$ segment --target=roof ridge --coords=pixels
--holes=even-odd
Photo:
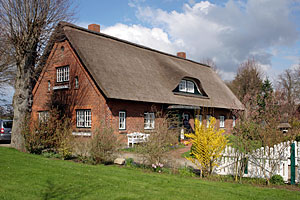
[[[177,56],[172,54],[168,53],[155,49],[142,45],[135,43],[122,39],[106,34],[99,32],[94,31],[81,27],[71,23],[63,21],[62,21],[58,24],[62,26],[62,27],[67,26],[68,26],[72,28],[79,29],[79,30],[87,32],[108,38],[121,42],[138,47],[144,49],[152,51],[169,56],[174,57],[178,59],[184,60],[207,67],[211,68],[212,67],[206,64],[202,63],[193,60],[180,57]]]

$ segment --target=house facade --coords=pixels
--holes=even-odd
[[[236,119],[232,111],[245,109],[241,103],[213,70],[208,66],[185,58],[185,53],[181,52],[175,56],[100,33],[100,26],[95,24],[89,25],[89,30],[62,21],[56,30],[61,34],[60,39],[55,41],[45,66],[33,91],[33,96],[32,116],[34,120],[42,120],[48,116],[50,108],[54,106],[64,111],[66,115],[73,120],[73,135],[80,135],[91,136],[93,130],[104,124],[113,128],[115,133],[125,138],[127,133],[138,132],[150,132],[155,130],[155,123],[159,118],[157,113],[175,113],[179,121],[182,121],[182,126],[194,128],[194,121],[196,117],[203,123],[207,123],[210,116],[216,117],[218,127],[225,129],[226,133],[230,133],[235,124]]]

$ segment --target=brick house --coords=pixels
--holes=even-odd
[[[244,108],[241,103],[213,70],[208,66],[185,58],[185,53],[181,52],[175,56],[100,33],[100,26],[95,24],[89,25],[89,30],[62,21],[55,31],[60,33],[60,38],[54,43],[46,64],[33,91],[33,98],[32,115],[35,120],[42,119],[48,115],[51,102],[58,103],[71,119],[74,125],[74,134],[90,136],[92,130],[100,126],[100,123],[104,123],[114,129],[115,133],[125,138],[126,134],[137,131],[148,132],[155,129],[156,111],[166,112],[171,111],[177,113],[179,119],[189,123],[193,129],[194,123],[194,118],[197,117],[205,124],[210,115],[216,117],[218,126],[225,129],[229,134],[236,120],[232,113],[233,110],[240,110]]]

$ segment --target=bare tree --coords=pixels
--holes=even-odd
[[[1,88],[7,84],[13,85],[15,76],[15,68],[12,49],[10,45],[4,41],[4,35],[1,31],[0,36],[0,88]]]
[[[205,64],[209,66],[215,71],[217,71],[217,67],[216,64],[213,59],[209,58],[205,58],[201,60],[201,63]]]
[[[43,66],[43,58],[48,56],[41,56],[46,53],[45,48],[47,44],[50,40],[50,36],[59,22],[63,20],[70,20],[72,17],[74,12],[72,12],[71,7],[72,2],[69,0],[0,0],[0,32],[3,34],[2,41],[12,48],[13,58],[16,64],[16,68],[15,93],[13,98],[14,116],[14,122],[12,132],[12,146],[20,150],[24,150],[24,140],[21,134],[21,128],[24,120],[27,113],[31,112],[32,100],[32,91],[38,74]]]
[[[283,72],[283,73],[279,75],[278,84],[278,90],[282,92],[282,97],[286,102],[286,107],[284,110],[284,112],[290,116],[294,113],[295,110],[297,94],[296,93],[297,91],[296,72],[293,70],[288,69]]]
[[[262,74],[260,70],[259,65],[256,61],[252,59],[249,59],[243,63],[239,66],[237,74],[234,80],[230,83],[228,83],[228,85],[235,95],[242,101],[243,101],[246,95],[255,95],[256,92],[261,88],[262,82]]]

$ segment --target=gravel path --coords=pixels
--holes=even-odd
[[[196,167],[192,162],[187,160],[187,159],[181,157],[181,154],[186,152],[190,150],[190,146],[185,146],[187,147],[177,149],[169,152],[168,151],[166,157],[169,167],[181,168],[180,167],[190,166],[194,168],[196,168]],[[143,163],[144,161],[142,155],[136,154],[138,153],[128,152],[123,152],[118,156],[121,158],[127,159],[125,158],[132,158],[135,162],[139,163]]]

